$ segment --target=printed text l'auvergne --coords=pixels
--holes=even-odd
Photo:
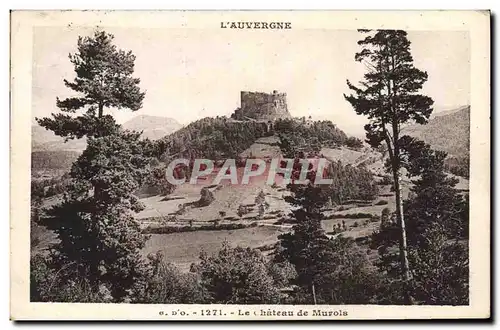
[[[248,21],[234,21],[230,22],[221,22],[220,27],[224,29],[281,29],[291,29],[292,27],[291,22],[272,22],[252,21],[248,22]]]

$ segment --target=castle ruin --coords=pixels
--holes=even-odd
[[[286,97],[286,93],[278,93],[276,90],[271,93],[241,91],[241,104],[240,108],[236,109],[232,117],[237,120],[275,120],[281,118],[289,118],[291,117],[287,107]]]

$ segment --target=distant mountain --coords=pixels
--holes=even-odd
[[[86,146],[86,138],[71,140],[64,142],[64,138],[55,135],[53,132],[42,127],[35,123],[32,127],[32,151],[71,151],[80,152],[84,150]]]
[[[431,145],[433,148],[447,152],[449,156],[458,157],[469,157],[470,131],[470,106],[465,106],[454,109],[440,112],[434,114],[426,125],[420,125],[416,124],[406,127],[401,131],[404,133],[420,139]]]
[[[52,132],[40,126],[35,122],[32,126],[32,151],[71,151],[80,152],[84,150],[86,146],[86,138],[71,140],[64,142],[64,138],[57,136]],[[138,131],[143,131],[143,137],[145,137],[156,140],[168,135],[182,127],[178,122],[170,118],[144,115],[140,115],[124,123],[123,126],[126,129]]]
[[[142,136],[153,140],[157,140],[166,136],[176,131],[183,126],[174,119],[166,117],[153,116],[145,115],[140,115],[126,122],[122,125],[125,129],[139,131],[143,131]]]

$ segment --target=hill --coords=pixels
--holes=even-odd
[[[447,152],[449,156],[458,158],[469,157],[470,131],[470,106],[464,106],[459,108],[443,112],[434,114],[426,125],[420,125],[416,124],[403,128],[404,133],[420,139],[431,145],[433,148]]]
[[[126,122],[122,125],[124,129],[139,131],[143,131],[142,136],[149,139],[153,140],[157,140],[166,136],[180,129],[183,126],[174,119],[166,117],[143,115],[139,115]]]
[[[142,136],[154,140],[162,138],[174,132],[182,127],[177,121],[171,118],[145,115],[140,115],[128,121],[122,125],[124,129],[139,131],[143,132]],[[80,152],[84,150],[86,146],[86,140],[85,138],[66,141],[65,143],[64,138],[57,136],[52,132],[40,126],[35,122],[32,127],[32,151],[71,151]]]
[[[214,160],[220,160],[228,158],[236,159],[246,150],[254,144],[257,139],[283,134],[298,147],[309,149],[319,149],[319,145],[337,146],[362,144],[360,140],[348,136],[334,124],[329,121],[306,121],[294,118],[278,119],[274,121],[238,120],[225,117],[208,117],[193,122],[179,130],[157,141],[158,157],[165,161],[168,157],[206,158]]]
[[[57,136],[51,131],[45,129],[37,124],[32,126],[32,151],[69,151],[80,152],[84,150],[86,146],[86,138],[71,140],[65,142],[63,137]]]

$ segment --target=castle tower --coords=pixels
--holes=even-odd
[[[240,95],[241,99],[241,107],[235,112],[234,117],[242,120],[246,119],[263,120],[267,121],[282,118],[289,118],[291,117],[288,111],[286,99],[286,93],[279,93],[276,89],[271,93],[241,91]]]

